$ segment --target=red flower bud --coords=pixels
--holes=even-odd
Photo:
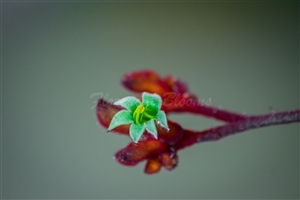
[[[115,157],[117,161],[124,165],[135,165],[140,162],[153,156],[161,153],[165,151],[167,151],[166,150],[168,146],[164,143],[159,140],[153,139],[147,139],[149,140],[140,141],[137,143],[131,143],[125,148],[119,151],[115,154]]]
[[[157,157],[156,155],[155,157],[149,158],[145,166],[144,172],[147,174],[152,174],[157,173],[159,172],[161,168],[161,164],[158,158]]]

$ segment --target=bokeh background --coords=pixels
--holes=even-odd
[[[143,173],[144,163],[134,167],[121,166],[113,158],[114,153],[128,144],[131,139],[117,134],[107,134],[105,129],[98,124],[93,107],[101,92],[109,99],[118,99],[132,94],[120,85],[120,79],[125,73],[143,69],[153,69],[163,76],[171,74],[187,82],[191,90],[203,100],[211,100],[212,105],[247,114],[259,114],[299,108],[299,3],[295,2],[125,2],[2,2],[2,144],[2,199],[9,199],[84,199],[122,198],[133,199],[205,199],[299,199],[299,124],[293,124],[263,128],[228,137],[217,142],[199,144],[179,152],[179,166],[170,172],[163,169],[159,174],[149,176]],[[187,114],[169,116],[187,129],[203,130],[222,123],[204,117]]]

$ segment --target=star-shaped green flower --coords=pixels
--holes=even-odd
[[[166,115],[164,111],[160,110],[162,105],[162,100],[160,96],[156,94],[151,94],[143,91],[142,96],[142,102],[135,97],[126,97],[119,100],[114,103],[116,105],[120,105],[128,110],[122,110],[115,114],[111,121],[110,126],[109,124],[108,131],[113,129],[118,126],[125,124],[131,124],[129,132],[130,136],[136,144],[145,130],[152,135],[157,139],[157,131],[154,120],[156,120],[157,124],[168,130],[169,130],[167,122]]]

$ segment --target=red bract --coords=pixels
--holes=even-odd
[[[187,147],[195,144],[201,142],[218,140],[224,137],[251,129],[267,126],[296,122],[300,122],[300,110],[281,112],[255,116],[244,115],[237,113],[219,109],[215,107],[201,104],[198,100],[196,96],[190,93],[186,84],[172,76],[168,76],[164,78],[160,77],[157,73],[149,70],[144,70],[130,73],[125,75],[121,81],[124,86],[130,90],[137,93],[147,92],[159,94],[162,98],[163,103],[162,108],[166,113],[175,112],[189,112],[221,120],[228,123],[221,126],[202,131],[195,131],[184,129],[177,123],[168,120],[169,131],[156,124],[158,135],[158,139],[156,139],[145,131],[140,140],[137,144],[132,142],[126,147],[118,151],[115,155],[116,160],[121,164],[128,166],[133,166],[142,161],[147,160],[144,171],[147,175],[159,172],[162,166],[168,170],[174,169],[178,163],[178,159],[177,152]],[[108,102],[104,99],[100,99],[97,104],[96,114],[100,124],[107,129],[114,115],[123,108]],[[129,125],[120,125],[111,131],[126,135],[129,135]]]

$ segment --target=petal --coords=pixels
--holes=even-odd
[[[123,76],[121,82],[123,86],[132,91],[140,93],[143,92],[156,93],[160,95],[161,95],[167,92],[171,92],[172,90],[167,83],[166,83],[160,78],[158,74],[153,71],[149,70],[143,70],[141,71],[137,71],[129,73]]]
[[[160,155],[159,156],[159,160],[162,166],[166,168],[164,169],[171,170],[172,170],[177,166],[178,162],[178,157],[176,153],[174,152],[166,152]]]
[[[120,163],[124,165],[135,165],[141,161],[143,160],[159,154],[167,150],[168,145],[156,139],[149,139],[147,140],[140,141],[137,143],[131,143],[125,148],[119,151],[115,154],[115,159]]]
[[[156,117],[157,122],[158,120],[158,125],[159,125],[168,130],[169,130],[168,124],[165,112],[163,111],[159,111]]]
[[[135,97],[129,96],[130,97],[126,97],[119,100],[114,103],[115,105],[119,105],[127,109],[132,112],[134,112],[137,107],[141,104],[140,100]]]
[[[144,107],[145,107],[151,111],[156,114],[160,109],[162,105],[162,101],[161,97],[157,94],[151,94],[147,92],[143,92],[142,95],[142,102]]]
[[[130,129],[130,137],[132,138],[133,142],[137,143],[141,137],[143,133],[145,130],[145,125],[143,124],[133,124],[135,123],[131,124]]]
[[[99,99],[96,109],[96,113],[98,120],[102,126],[103,126],[107,129],[108,128],[110,124],[112,119],[115,115],[117,113],[121,110],[122,110],[122,107],[120,107],[108,102],[103,99]],[[129,125],[123,125],[116,127],[114,130],[114,132],[116,132],[124,134],[128,134],[129,132]]]
[[[148,132],[149,133],[154,136],[155,139],[157,139],[157,130],[155,125],[154,120],[150,120],[145,123],[146,127],[146,129]]]
[[[145,166],[144,172],[147,174],[152,174],[157,173],[159,172],[161,168],[161,164],[157,156],[154,157],[150,158],[149,158]]]
[[[124,110],[122,110],[115,114],[115,115],[112,119],[108,128],[108,132],[109,131],[120,125],[133,123],[133,121],[132,116],[130,111]]]

